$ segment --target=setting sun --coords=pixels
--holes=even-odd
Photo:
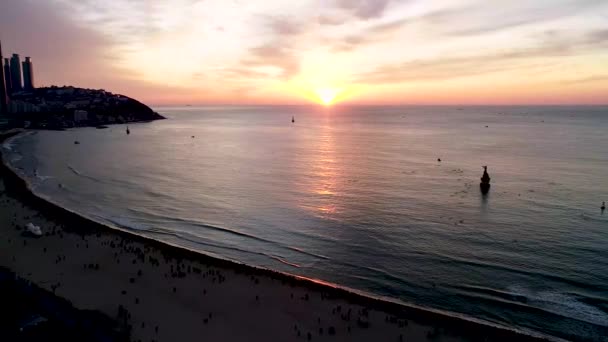
[[[326,106],[331,105],[335,102],[336,98],[341,91],[341,89],[327,88],[323,88],[321,89],[316,89],[315,92],[320,101]]]

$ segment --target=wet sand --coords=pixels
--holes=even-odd
[[[538,339],[457,318],[360,295],[312,281],[214,258],[167,245],[129,233],[109,228],[83,218],[33,195],[25,183],[9,169],[1,165],[3,183],[0,187],[0,265],[72,302],[79,309],[97,310],[123,321],[130,328],[132,341],[253,341],[372,341],[522,341]],[[41,227],[44,236],[36,238],[24,234],[24,227],[29,221]]]

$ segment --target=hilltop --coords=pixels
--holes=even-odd
[[[32,91],[13,94],[10,106],[15,118],[16,124],[25,127],[46,128],[57,129],[80,126],[95,126],[109,124],[148,121],[165,118],[141,102],[126,96],[109,92],[102,89],[89,89],[66,86],[60,87],[52,86],[48,87],[37,88]]]

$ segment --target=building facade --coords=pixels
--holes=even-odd
[[[7,96],[9,96],[12,92],[12,88],[11,84],[12,84],[10,68],[9,58],[4,58],[4,67],[3,65],[4,77],[5,87]]]
[[[74,112],[74,116],[73,121],[78,124],[84,122],[88,121],[88,111],[84,110],[75,110]]]
[[[25,61],[23,63],[22,61],[23,73],[23,80],[24,90],[29,91],[33,90],[34,88],[34,80],[33,65],[30,57],[25,57]]]
[[[18,54],[13,54],[10,60],[11,78],[12,93],[18,92],[23,89],[22,82],[21,65],[20,58]]]
[[[8,110],[8,98],[6,90],[5,80],[4,73],[4,68],[0,68],[0,120],[7,114]],[[0,61],[2,61],[2,53],[1,42],[0,45]]]
[[[10,114],[31,113],[40,112],[40,107],[34,104],[27,102],[19,100],[11,100],[8,107],[8,111]]]

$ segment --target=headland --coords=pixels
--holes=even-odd
[[[146,105],[132,98],[120,94],[116,94],[100,89],[88,89],[69,86],[58,87],[52,86],[37,88],[27,91],[21,91],[12,95],[10,104],[12,115],[12,127],[18,127],[44,129],[62,129],[74,127],[93,126],[101,126],[111,124],[121,124],[135,122],[142,122],[163,119],[165,118]]]

